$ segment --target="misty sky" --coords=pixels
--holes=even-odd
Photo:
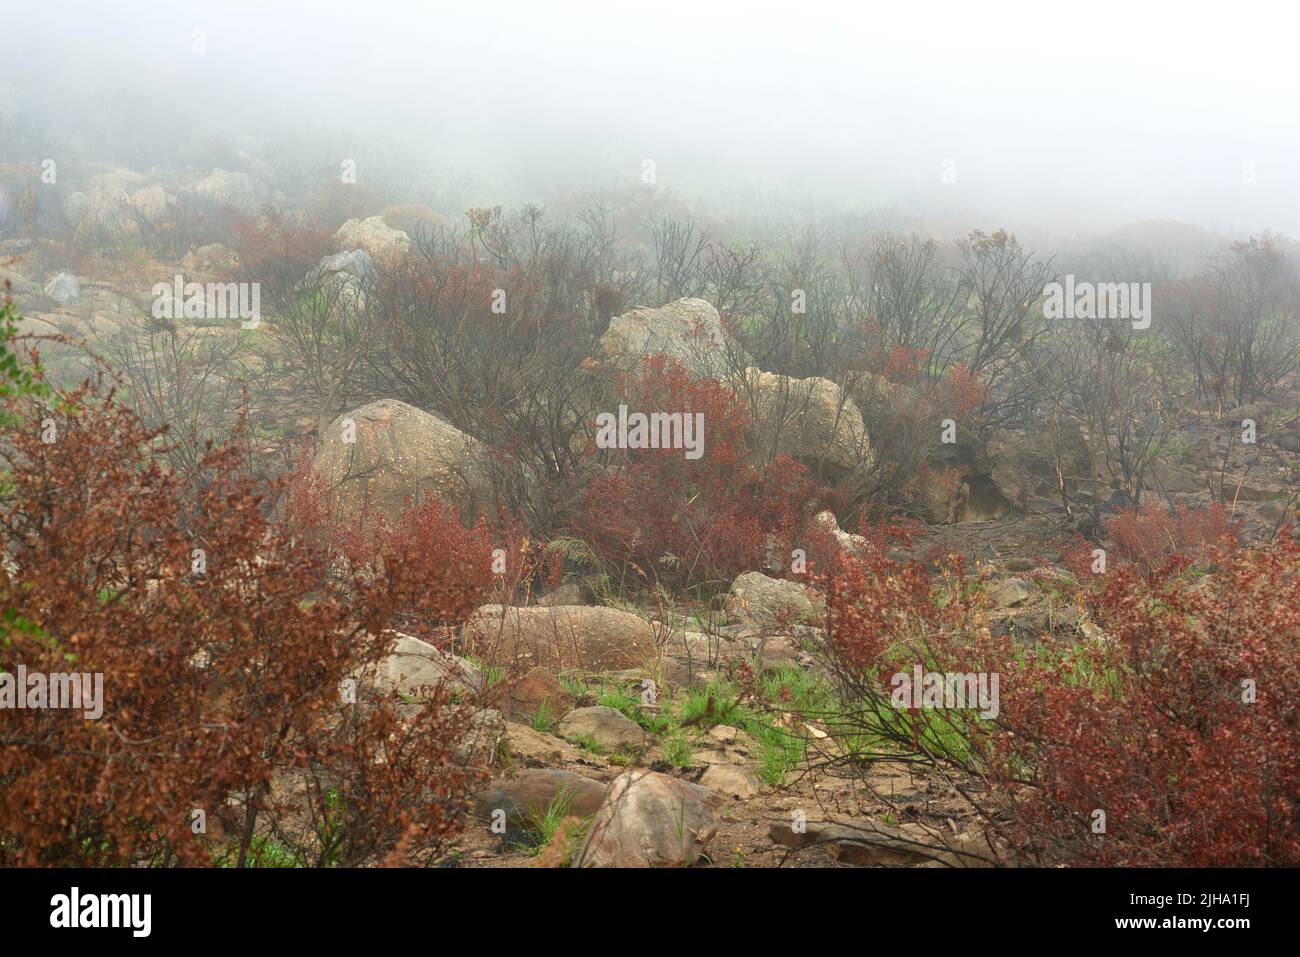
[[[818,198],[847,206],[899,208],[917,216],[981,226],[1035,227],[1060,233],[1166,216],[1236,236],[1270,227],[1300,237],[1300,85],[1294,14],[1283,4],[1017,4],[926,3],[535,2],[198,2],[6,3],[6,72],[0,83],[0,110],[34,112],[83,144],[93,159],[106,129],[132,134],[136,165],[153,154],[174,161],[164,144],[172,127],[247,142],[290,136],[327,152],[362,142],[416,179],[468,172],[483,203],[543,199],[558,190],[639,181],[643,159],[655,160],[658,183],[704,205],[742,203],[756,195]],[[192,51],[194,30],[205,31],[206,53]]]

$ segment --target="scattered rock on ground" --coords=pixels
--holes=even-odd
[[[837,519],[833,512],[827,510],[819,513],[813,519],[814,526],[822,531],[831,535],[842,549],[855,556],[862,556],[868,548],[868,542],[864,536],[843,531],[840,527]]]
[[[708,766],[699,780],[700,785],[722,795],[743,800],[759,794],[759,784],[754,775],[744,768],[739,766],[719,763]]]
[[[207,273],[227,273],[237,268],[239,263],[238,255],[223,243],[210,243],[191,250],[182,261],[182,265],[185,270]]]
[[[817,620],[821,609],[809,596],[805,587],[797,582],[772,578],[759,572],[747,572],[738,576],[733,583],[725,604],[726,612],[732,619],[750,627],[762,630],[770,630],[782,624]]]
[[[648,743],[648,735],[639,725],[614,708],[602,706],[591,706],[571,710],[560,722],[558,728],[559,734],[570,741],[592,741],[607,753],[633,751],[645,748]]]
[[[45,285],[44,290],[46,294],[59,303],[65,305],[77,299],[80,295],[80,287],[76,277],[66,272],[60,272]]]
[[[485,689],[486,677],[469,662],[453,654],[441,651],[433,645],[408,635],[399,634],[391,652],[375,666],[373,672],[365,676],[379,691],[410,696],[419,688],[445,684],[449,690],[477,695]]]
[[[996,583],[990,588],[989,597],[994,606],[1000,608],[1007,608],[1019,606],[1030,599],[1032,594],[1027,584],[1019,578],[1008,578]]]
[[[798,665],[803,653],[798,641],[787,635],[772,635],[759,640],[757,650],[762,671],[771,671]]]
[[[379,216],[373,216],[366,219],[351,219],[344,223],[334,235],[335,247],[340,250],[364,249],[375,260],[399,257],[404,254],[410,245],[410,240],[406,233],[399,229],[392,228]]]
[[[160,185],[153,185],[140,188],[131,194],[131,202],[144,220],[151,225],[157,225],[165,219],[169,211],[176,203],[176,197],[168,192]]]
[[[822,378],[795,379],[751,368],[746,370],[740,393],[750,398],[755,444],[765,456],[788,455],[834,482],[872,464],[873,456],[861,413],[851,398],[835,382]]]
[[[182,191],[217,207],[231,206],[244,213],[252,214],[267,197],[267,190],[262,184],[246,173],[215,168],[210,174],[188,185]]]
[[[612,781],[584,842],[573,863],[577,867],[683,867],[696,863],[715,833],[714,810],[720,802],[719,796],[704,788],[661,773],[633,768]]]
[[[505,742],[511,761],[520,766],[552,766],[579,759],[581,755],[579,749],[560,738],[537,730],[530,726],[514,722],[507,722],[504,732]]]
[[[639,371],[643,357],[664,353],[681,362],[697,376],[720,379],[727,375],[726,344],[729,340],[716,309],[704,299],[683,298],[657,308],[635,308],[612,319],[600,342],[605,357],[616,370],[626,372]]]
[[[519,679],[509,683],[506,693],[504,706],[508,715],[531,719],[544,708],[549,716],[558,720],[574,707],[575,700],[549,669],[539,666],[531,669]]]
[[[607,785],[569,770],[544,768],[521,770],[492,782],[478,794],[477,805],[481,815],[489,818],[500,809],[511,823],[524,826],[535,824],[545,818],[548,810],[558,799],[566,804],[566,812],[582,817],[593,816],[601,806]]]
[[[1067,493],[1074,499],[1086,500],[1093,497],[1093,458],[1086,439],[1077,427],[1063,424],[1054,437],[1060,448],[1053,442],[1047,433],[995,429],[988,439],[982,458],[987,459],[986,472],[1000,493],[1008,501],[1023,506],[1036,497],[1056,503],[1060,497],[1059,483],[1064,481]]]

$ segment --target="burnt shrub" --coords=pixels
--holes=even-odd
[[[845,748],[837,762],[869,768],[885,762],[927,766],[949,781],[987,824],[990,845],[1004,862],[1134,866],[1293,866],[1300,858],[1300,675],[1295,666],[1300,645],[1300,545],[1288,534],[1260,550],[1208,549],[1214,571],[1206,576],[1189,573],[1190,556],[1175,556],[1150,569],[1134,561],[1109,576],[1092,613],[1100,631],[1074,643],[1022,646],[984,626],[979,587],[950,563],[937,578],[915,563],[892,562],[873,546],[857,557],[841,554],[812,577],[826,598],[825,637],[821,650],[840,692],[840,713],[827,723]],[[997,678],[996,706],[895,700],[896,681],[916,667],[936,674]]]
[[[639,373],[621,378],[617,398],[632,411],[702,416],[704,445],[699,458],[688,458],[682,448],[647,448],[615,453],[610,472],[595,479],[584,491],[580,527],[608,562],[633,562],[648,579],[692,583],[728,581],[740,572],[764,566],[769,553],[787,554],[798,540],[814,510],[817,491],[803,467],[782,455],[761,469],[751,463],[743,441],[748,421],[746,408],[733,391],[718,381],[694,377],[680,362],[661,354],[644,359]]]
[[[439,688],[405,705],[349,682],[389,652],[389,628],[400,611],[447,622],[467,613],[479,596],[460,561],[443,568],[418,560],[416,541],[396,539],[386,554],[384,577],[338,573],[330,545],[297,533],[267,507],[270,491],[246,473],[238,442],[209,448],[199,464],[200,491],[159,456],[161,430],[148,427],[119,401],[103,373],[66,393],[4,395],[4,415],[8,423],[0,520],[8,552],[0,578],[0,668],[9,673],[102,675],[102,716],[87,721],[80,709],[0,710],[0,863],[13,865],[253,864],[270,841],[298,864],[363,864],[386,858],[427,864],[460,825],[480,771],[457,752],[472,715]]]

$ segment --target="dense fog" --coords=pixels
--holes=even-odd
[[[210,165],[230,143],[332,167],[348,156],[361,161],[359,177],[409,185],[452,206],[550,200],[563,191],[640,182],[644,160],[654,160],[658,186],[718,215],[764,205],[785,211],[822,205],[897,215],[938,234],[962,234],[976,223],[1054,239],[1155,217],[1180,220],[1235,238],[1266,230],[1300,232],[1300,194],[1293,177],[1300,146],[1295,59],[1268,6],[1239,3],[1228,18],[1199,18],[1190,3],[1176,17],[1130,4],[1007,5],[994,12],[967,4],[721,3],[537,4],[132,2],[14,4],[6,13],[5,123],[31,123],[54,153],[72,151],[133,166]],[[12,132],[0,145],[7,161],[34,159]]]

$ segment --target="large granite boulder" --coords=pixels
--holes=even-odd
[[[751,368],[746,370],[739,392],[750,401],[754,445],[768,456],[788,455],[828,480],[835,481],[869,467],[873,461],[871,446],[861,413],[852,399],[833,381],[816,377],[796,379]]]
[[[483,445],[438,417],[394,399],[376,400],[340,416],[325,430],[313,462],[314,471],[328,486],[332,514],[346,521],[377,514],[396,522],[407,508],[432,495],[457,508],[465,522],[486,510],[492,498],[489,453]]]
[[[574,867],[683,867],[695,864],[716,832],[714,812],[721,802],[721,797],[705,788],[661,773],[640,769],[633,769],[621,775],[611,783],[584,842],[573,863]]]
[[[634,372],[640,368],[642,359],[661,353],[680,361],[695,375],[715,379],[724,379],[731,367],[727,351],[740,353],[723,328],[718,311],[703,299],[683,298],[657,308],[638,307],[613,318],[600,341],[601,350],[608,365],[617,371]]]
[[[346,222],[335,232],[334,239],[336,248],[342,251],[357,249],[363,249],[377,261],[402,256],[410,246],[410,240],[406,233],[399,229],[392,228],[380,216],[373,216],[365,219],[351,219]]]
[[[611,608],[587,606],[511,607],[489,605],[478,608],[462,629],[462,639],[468,652],[489,663],[506,665],[521,672],[538,665],[559,669],[583,669],[593,671],[621,671],[645,666],[656,657],[658,651],[654,630],[647,621],[631,613]]]

